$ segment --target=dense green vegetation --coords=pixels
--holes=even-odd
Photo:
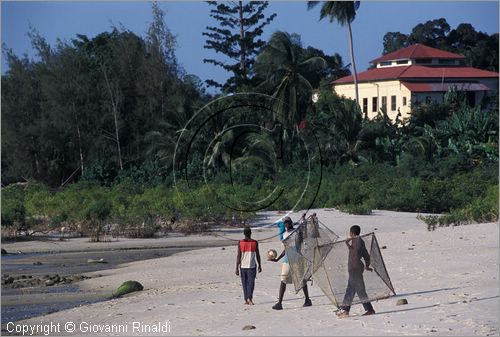
[[[20,58],[4,47],[9,68],[2,78],[2,203],[1,218],[4,232],[24,232],[62,228],[100,240],[103,234],[112,233],[134,237],[149,237],[160,231],[178,230],[189,233],[220,224],[241,224],[261,209],[282,210],[327,207],[335,207],[351,213],[368,214],[375,209],[447,214],[422,218],[430,228],[498,219],[498,97],[492,97],[475,107],[468,106],[463,95],[452,90],[446,94],[444,102],[414,105],[410,119],[390,120],[382,109],[372,121],[364,118],[355,102],[334,95],[328,82],[347,73],[339,54],[330,56],[313,47],[304,47],[298,34],[275,32],[267,43],[245,54],[245,69],[227,68],[234,76],[223,86],[230,92],[256,92],[274,97],[269,110],[255,111],[234,99],[231,103],[206,94],[198,78],[184,73],[175,56],[175,38],[164,22],[164,13],[153,4],[153,20],[144,38],[121,27],[90,38],[79,34],[72,42],[60,42],[53,48],[35,31],[29,32],[39,59]],[[216,114],[197,130],[184,130],[186,124],[203,105],[211,113],[231,109],[229,114]],[[265,135],[259,134],[244,123],[256,123],[274,131]],[[176,144],[180,134],[197,135],[197,142]],[[315,136],[319,147],[306,147],[301,138]],[[265,8],[256,3],[246,9],[260,14]],[[319,100],[314,104],[311,99],[313,89],[319,88]],[[176,152],[187,154],[174,164],[173,157]],[[230,129],[235,124],[245,125],[237,129]],[[333,6],[326,14],[335,15]],[[232,12],[238,8],[220,8]]]
[[[432,47],[465,55],[465,65],[498,72],[499,68],[499,55],[498,51],[499,39],[498,33],[490,35],[480,31],[476,31],[474,27],[468,23],[462,23],[453,29],[447,22],[445,18],[439,18],[416,25],[408,35],[400,32],[389,32],[385,34],[383,38],[384,54],[389,53],[408,46],[415,43],[420,43]]]

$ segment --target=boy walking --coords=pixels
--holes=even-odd
[[[238,246],[238,251],[236,261],[236,266],[235,275],[241,275],[241,279],[245,302],[246,305],[254,305],[253,300],[253,294],[255,285],[255,281],[258,263],[258,273],[262,272],[260,254],[257,241],[250,238],[252,233],[250,227],[245,227],[243,233],[245,237],[244,239],[239,241]]]
[[[348,260],[348,270],[349,276],[348,283],[341,310],[336,313],[339,318],[348,317],[352,302],[356,293],[363,303],[363,306],[366,312],[362,316],[376,314],[366,292],[363,275],[364,270],[373,271],[369,266],[370,264],[370,257],[366,248],[364,241],[359,237],[361,230],[358,225],[354,225],[350,229],[349,239],[345,241],[349,251]],[[365,262],[365,266],[361,260],[362,257]]]

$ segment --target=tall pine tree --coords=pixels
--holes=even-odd
[[[218,21],[218,25],[214,27],[206,27],[207,31],[202,34],[207,37],[205,48],[214,50],[217,53],[221,53],[227,56],[227,60],[203,59],[204,63],[209,63],[221,67],[233,75],[223,84],[213,80],[206,80],[208,85],[219,88],[226,92],[234,92],[241,87],[250,84],[252,67],[255,61],[256,56],[266,42],[259,38],[263,32],[263,28],[271,22],[276,16],[275,12],[269,16],[264,15],[264,11],[268,6],[268,2],[255,1],[245,2],[224,2],[208,1],[208,4],[213,7],[210,16]]]

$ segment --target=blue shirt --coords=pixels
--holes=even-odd
[[[283,235],[285,232],[286,231],[284,222],[282,221],[278,221],[280,222],[277,222],[279,228],[280,240],[281,241],[283,241]],[[285,252],[285,254],[284,258],[283,263],[289,263],[288,257]]]
[[[280,241],[284,240],[283,239],[283,233],[286,231],[284,222],[282,221],[281,221],[277,222],[277,223],[279,227]]]

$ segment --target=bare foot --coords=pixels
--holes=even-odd
[[[250,299],[248,301],[249,306],[250,305],[254,305],[253,301]]]
[[[244,301],[246,302],[243,304],[248,305],[250,304],[248,299]]]

